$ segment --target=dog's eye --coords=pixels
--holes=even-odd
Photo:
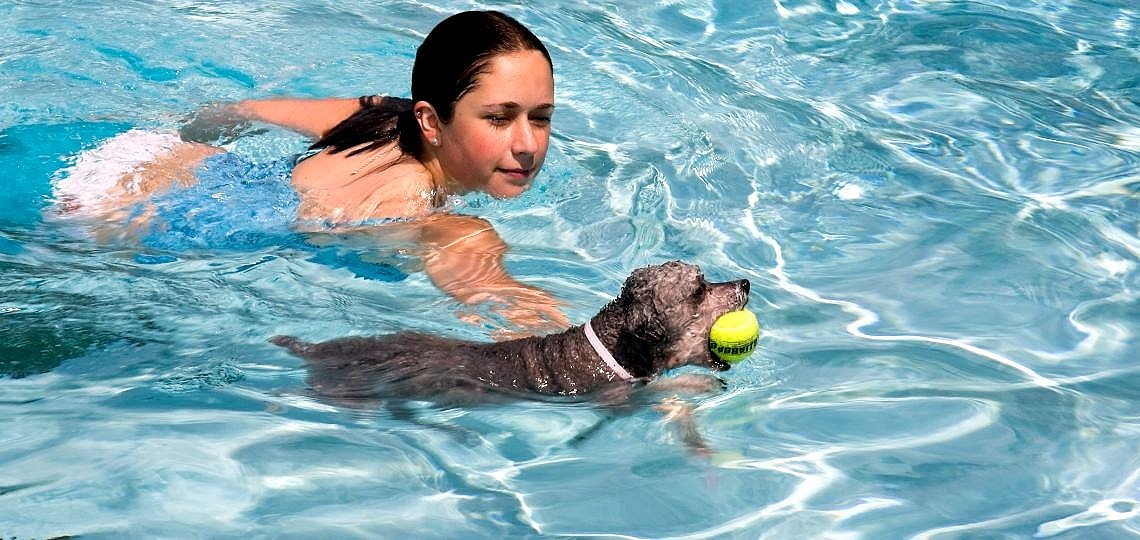
[[[700,297],[698,296],[703,296],[706,291],[707,284],[702,278],[698,283],[696,287],[693,292],[693,296]]]

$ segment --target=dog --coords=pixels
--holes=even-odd
[[[615,406],[628,398],[632,387],[648,385],[659,391],[707,392],[724,385],[718,377],[679,376],[668,382],[657,381],[660,374],[688,364],[725,372],[731,366],[711,353],[708,335],[715,320],[723,314],[745,308],[751,283],[744,279],[720,283],[707,282],[698,266],[675,261],[634,270],[624,283],[619,295],[587,322],[561,333],[499,342],[473,342],[408,331],[376,337],[346,337],[318,343],[307,343],[290,336],[275,336],[269,340],[307,362],[309,387],[320,397],[344,406],[365,407],[384,397],[386,406],[399,399],[427,400],[441,406],[465,406],[505,399],[597,399]],[[685,412],[675,408],[667,410],[670,416],[685,416]]]

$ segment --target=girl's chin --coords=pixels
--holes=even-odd
[[[512,198],[520,196],[531,187],[533,179],[533,175],[497,175],[497,178],[492,178],[488,185],[488,192],[497,198]]]
[[[529,184],[522,186],[510,185],[504,186],[500,186],[495,189],[486,190],[488,194],[497,199],[509,199],[519,197],[528,190],[530,186]]]

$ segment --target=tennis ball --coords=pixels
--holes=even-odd
[[[727,313],[721,316],[716,320],[711,328],[709,338],[711,351],[719,358],[729,363],[736,363],[748,357],[756,348],[760,332],[759,324],[755,314],[748,310],[740,310]]]

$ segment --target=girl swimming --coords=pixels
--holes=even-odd
[[[505,271],[502,259],[508,248],[487,220],[441,211],[449,196],[479,191],[498,198],[516,197],[528,189],[542,166],[547,152],[554,104],[553,71],[549,53],[539,39],[515,19],[494,11],[467,11],[446,18],[433,29],[418,48],[412,72],[411,99],[376,96],[347,99],[265,99],[208,107],[175,134],[130,132],[119,137],[150,139],[150,149],[141,153],[137,165],[123,167],[113,186],[102,186],[99,197],[89,196],[93,176],[78,166],[56,187],[61,210],[101,216],[105,221],[136,229],[154,215],[146,202],[160,192],[194,185],[199,171],[225,150],[212,145],[249,122],[263,122],[291,129],[314,138],[310,153],[291,169],[291,185],[299,198],[293,228],[307,232],[374,228],[377,235],[411,236],[419,249],[425,272],[438,287],[467,305],[493,301],[508,321],[529,331],[560,330],[569,324],[557,301],[541,289],[518,282]],[[114,151],[113,145],[103,145],[104,153]]]

